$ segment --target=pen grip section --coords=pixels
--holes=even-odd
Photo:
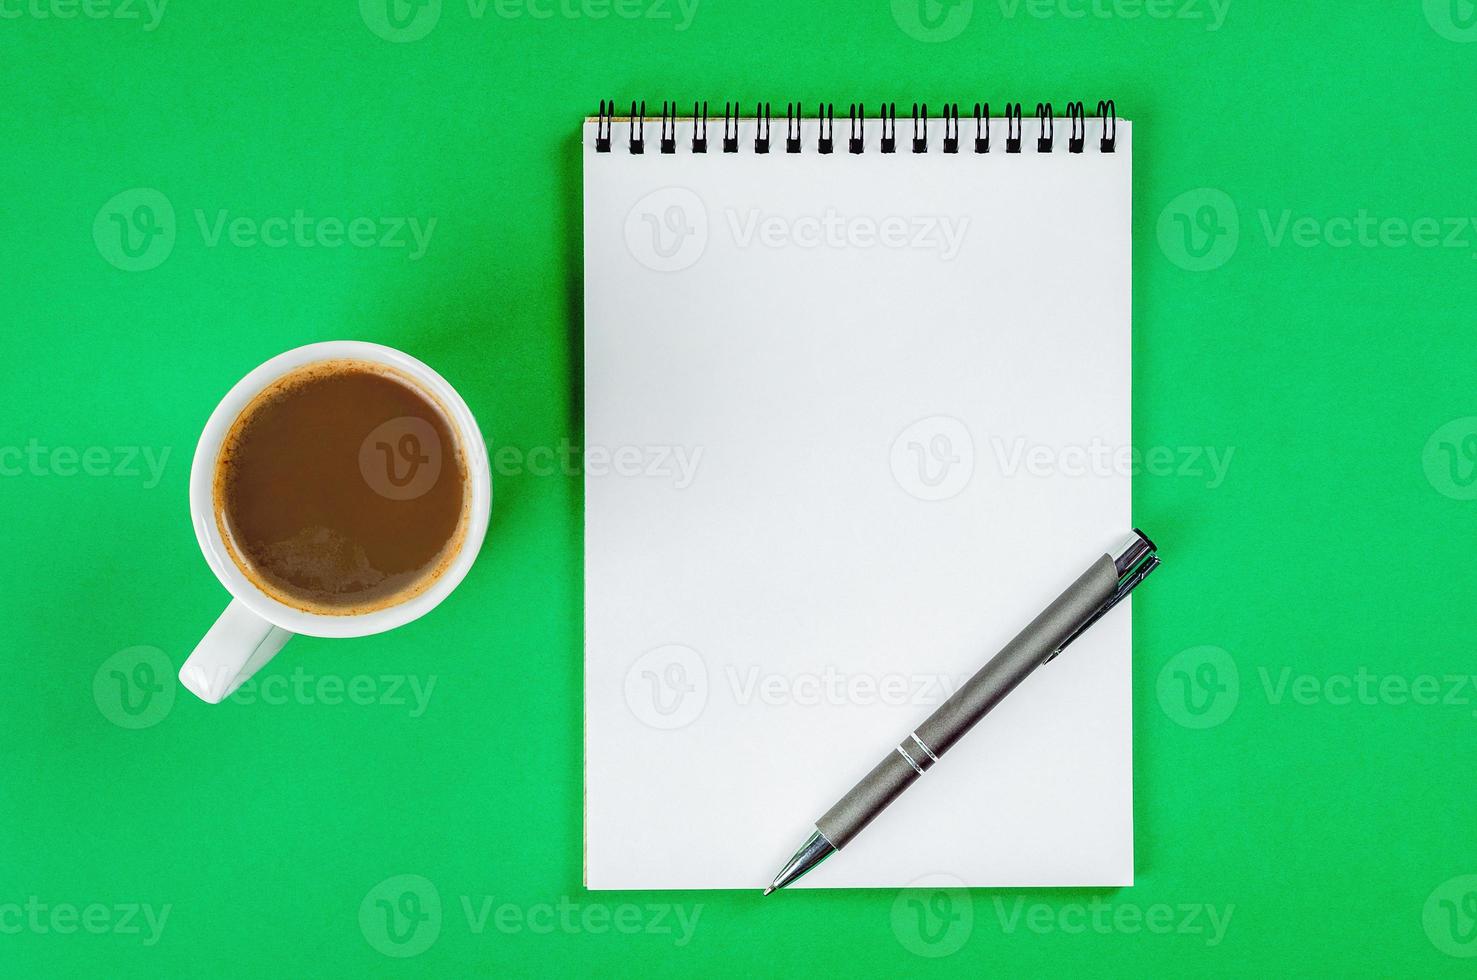
[[[1028,676],[1054,654],[1076,629],[1106,603],[1118,586],[1119,578],[1113,559],[1106,554],[1099,559],[923,723],[916,731],[917,736],[931,749],[935,757],[943,754]]]
[[[863,829],[916,779],[921,775],[920,767],[916,767],[895,750],[889,754],[865,777],[817,821],[816,827],[838,850]]]

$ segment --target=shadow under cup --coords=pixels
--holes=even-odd
[[[215,466],[212,484],[214,519],[232,560],[255,587],[288,607],[319,615],[359,615],[399,604],[424,592],[447,570],[465,543],[472,506],[466,456],[449,413],[435,397],[402,372],[382,363],[343,358],[305,364],[276,379],[247,404],[226,433]]]

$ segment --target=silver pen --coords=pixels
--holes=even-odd
[[[773,880],[764,895],[793,883],[848,843],[1018,685],[1038,667],[1050,661],[1133,590],[1160,563],[1154,543],[1137,529],[1116,549],[1100,558],[851,790],[816,822],[816,829]]]

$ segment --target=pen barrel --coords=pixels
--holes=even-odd
[[[1051,658],[1082,624],[1105,604],[1116,590],[1120,579],[1113,559],[1106,555],[1099,559],[895,749],[834,806],[817,821],[817,829],[839,850],[867,825],[1033,671]]]
[[[914,731],[937,757],[941,756],[1028,676],[1057,652],[1077,628],[1105,604],[1117,589],[1119,578],[1113,558],[1105,555],[1099,559]]]
[[[839,850],[863,829],[915,780],[921,775],[920,767],[915,769],[895,749],[816,822],[816,828]]]

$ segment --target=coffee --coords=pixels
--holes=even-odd
[[[456,431],[440,404],[408,377],[385,365],[342,359],[310,364],[286,374],[254,398],[235,420],[222,445],[214,475],[215,517],[232,558],[253,584],[285,604],[310,612],[334,615],[360,614],[402,602],[422,592],[441,575],[460,549],[467,525],[470,493],[465,459]]]

